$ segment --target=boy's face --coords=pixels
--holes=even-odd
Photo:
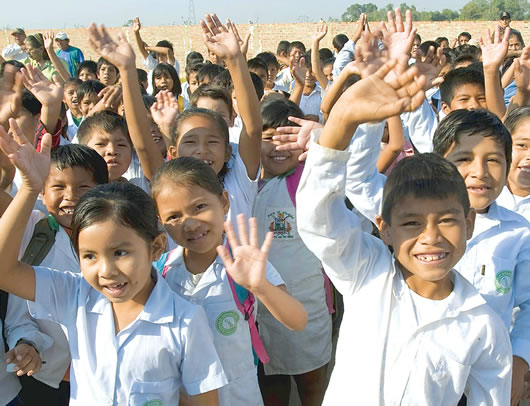
[[[267,83],[268,79],[268,73],[266,70],[258,68],[259,69],[252,69],[248,71],[255,73],[260,79],[261,79],[264,86],[265,87]]]
[[[77,91],[79,87],[79,86],[73,84],[66,86],[64,89],[64,101],[65,103],[72,112],[72,113],[81,114],[79,102],[77,96]]]
[[[508,183],[512,192],[520,196],[527,196],[530,192],[530,118],[527,118],[520,123],[512,134],[513,147],[512,154],[512,161],[508,177]]]
[[[393,247],[395,257],[400,266],[409,287],[422,296],[429,297],[429,292],[436,294],[442,286],[446,286],[450,271],[465,253],[466,245],[466,240],[472,236],[473,228],[473,216],[471,211],[466,217],[463,207],[456,197],[449,195],[446,199],[432,198],[419,198],[408,196],[400,200],[391,210],[391,226],[379,217],[377,221],[383,241],[388,245]]]
[[[304,54],[302,50],[298,48],[292,48],[289,54],[289,58],[291,66],[296,62],[298,62],[300,59]]]
[[[69,47],[69,40],[64,40],[56,39],[55,41],[61,49],[62,50],[67,50]]]
[[[458,45],[461,45],[468,44],[470,40],[467,36],[462,35],[458,37]]]
[[[448,105],[444,102],[442,102],[442,111],[447,114],[454,110],[463,109],[472,110],[482,108],[487,110],[487,106],[484,87],[480,85],[468,83],[463,85],[462,85],[455,89],[450,105]]]
[[[442,40],[444,41],[441,41],[439,45],[440,47],[440,48],[444,49],[449,48],[449,42],[446,40]]]
[[[115,129],[113,132],[95,131],[90,138],[86,145],[92,148],[102,156],[107,164],[109,175],[109,181],[114,181],[120,179],[122,175],[126,172],[130,165],[132,158],[132,148],[130,142],[120,129]]]
[[[78,72],[78,78],[83,81],[92,80],[97,80],[97,78],[96,74],[92,73],[88,68],[85,68]]]
[[[215,112],[221,115],[227,124],[228,127],[231,127],[233,124],[233,118],[228,106],[222,99],[215,99],[208,97],[200,97],[197,101],[197,107],[207,109]]]
[[[472,208],[479,213],[485,213],[501,192],[506,182],[507,172],[506,158],[503,147],[492,137],[478,133],[472,135],[460,134],[458,138],[458,144],[454,143],[444,156],[455,165],[464,179],[468,193],[470,202]]]
[[[198,80],[197,79],[197,73],[199,72],[191,72],[189,75],[188,84],[189,82],[189,89],[190,95],[198,88],[199,84]]]
[[[97,185],[92,172],[82,167],[72,167],[61,170],[52,166],[49,174],[42,191],[42,200],[48,211],[57,221],[63,228],[70,228],[74,209],[80,198],[89,190]]]
[[[82,99],[79,102],[79,106],[80,110],[84,117],[86,117],[92,108],[99,102],[100,98],[96,93],[89,93],[84,95]]]
[[[278,68],[275,64],[271,64],[268,66],[267,79],[266,88],[272,89],[274,86],[274,82],[276,79],[278,72]]]
[[[275,128],[271,128],[263,131],[262,134],[261,161],[264,172],[264,178],[270,178],[284,174],[295,168],[298,163],[298,158],[303,151],[277,151],[276,146],[283,144],[278,141],[273,141],[273,136],[278,135]]]
[[[117,81],[118,77],[118,73],[116,69],[113,65],[112,65],[105,64],[101,65],[98,71],[98,80],[106,86],[114,85]]]
[[[522,45],[519,39],[516,35],[512,35],[514,36],[510,36],[508,42],[508,49],[517,51],[521,49],[522,49]]]

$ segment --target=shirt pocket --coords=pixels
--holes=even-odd
[[[513,282],[514,270],[516,261],[515,259],[498,257],[493,256],[482,261],[477,261],[477,268],[475,271],[475,279],[474,284],[481,294],[486,295],[496,296],[511,295]]]
[[[170,402],[178,399],[177,394],[179,390],[179,386],[175,378],[171,378],[160,382],[147,382],[136,380],[133,381],[130,392],[129,402],[129,406],[159,406],[170,405]]]

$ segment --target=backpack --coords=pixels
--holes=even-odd
[[[245,288],[234,281],[227,271],[226,274],[229,282],[234,300],[236,306],[248,323],[250,332],[251,340],[254,355],[254,359],[256,366],[257,364],[258,358],[264,365],[270,361],[258,331],[254,317],[254,310],[255,296]],[[171,252],[166,252],[157,262],[157,264],[163,264],[161,274],[163,278],[165,278],[170,267],[169,263],[172,261]],[[230,249],[230,248],[227,243],[227,248]]]

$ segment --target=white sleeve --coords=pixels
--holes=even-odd
[[[527,236],[526,241],[518,256],[514,271],[513,291],[514,299],[514,306],[519,307],[519,311],[515,318],[510,335],[513,349],[513,355],[521,358],[530,364],[530,238],[528,238],[528,233],[524,233]]]
[[[7,342],[10,349],[14,348],[19,340],[23,339],[32,342],[36,350],[41,353],[51,348],[54,342],[52,338],[40,331],[38,325],[31,317],[28,310],[27,300],[9,294],[7,311],[5,323],[5,330]]]
[[[150,71],[152,71],[158,64],[158,62],[149,52],[147,58],[144,58],[143,61],[143,65]]]
[[[333,78],[337,79],[344,68],[348,63],[354,60],[355,50],[355,43],[350,39],[343,47],[336,57],[335,61],[333,65]]]
[[[402,113],[401,118],[403,125],[408,131],[410,139],[416,150],[422,153],[433,152],[433,137],[438,125],[438,119],[433,109],[426,98],[423,102],[419,108],[412,112]]]
[[[35,273],[35,302],[28,301],[29,312],[33,318],[53,321],[66,326],[75,322],[78,310],[78,298],[80,285],[83,280],[81,274],[76,274],[69,272],[62,272],[44,267],[34,267]]]
[[[248,217],[250,214],[258,192],[258,181],[260,176],[261,168],[258,172],[256,179],[250,179],[245,165],[239,154],[234,157],[232,167],[230,168],[225,176],[224,183],[225,188],[231,196],[234,207],[231,207],[231,211],[235,210],[233,218],[239,213],[245,213]]]
[[[202,393],[217,389],[227,384],[227,380],[217,353],[213,343],[213,337],[206,316],[202,307],[196,305],[196,312],[188,323],[181,325],[180,332],[183,344],[183,349],[181,369],[182,381],[187,393],[192,396]]]
[[[351,154],[347,151],[337,151],[312,143],[309,150],[304,171],[297,192],[297,220],[299,234],[306,245],[322,263],[327,274],[340,292],[344,294],[352,294],[361,287],[379,274],[388,272],[392,267],[392,259],[389,251],[382,241],[362,231],[359,218],[352,212],[348,210],[345,204],[346,165]]]
[[[21,47],[15,44],[10,44],[2,50],[2,57],[7,60],[13,59],[21,53]]]
[[[375,224],[377,216],[381,213],[382,205],[383,188],[386,181],[386,176],[378,172],[377,167],[377,161],[380,154],[382,138],[385,122],[374,124],[363,124],[359,126],[353,137],[348,150],[351,154],[347,165],[346,196],[355,208],[365,217]]]

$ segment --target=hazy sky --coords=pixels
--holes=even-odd
[[[21,0],[1,0],[2,8],[0,15],[0,29],[19,27],[28,28],[64,28],[86,26],[92,21],[110,26],[121,26],[128,20],[139,15],[144,25],[179,25],[189,18],[189,0],[183,0]],[[215,11],[223,20],[229,17],[237,23],[245,23],[251,20],[256,23],[316,21],[320,18],[334,17],[339,18],[349,5],[362,1],[348,0],[267,0],[262,2],[255,0],[194,0],[195,14],[198,20],[207,12]],[[465,2],[460,0],[446,0],[442,2],[433,0],[412,0],[407,3],[415,5],[418,10],[439,10],[443,8],[460,9]],[[392,0],[369,0],[382,8]],[[395,6],[403,1],[394,1]],[[275,10],[282,10],[280,14]]]

